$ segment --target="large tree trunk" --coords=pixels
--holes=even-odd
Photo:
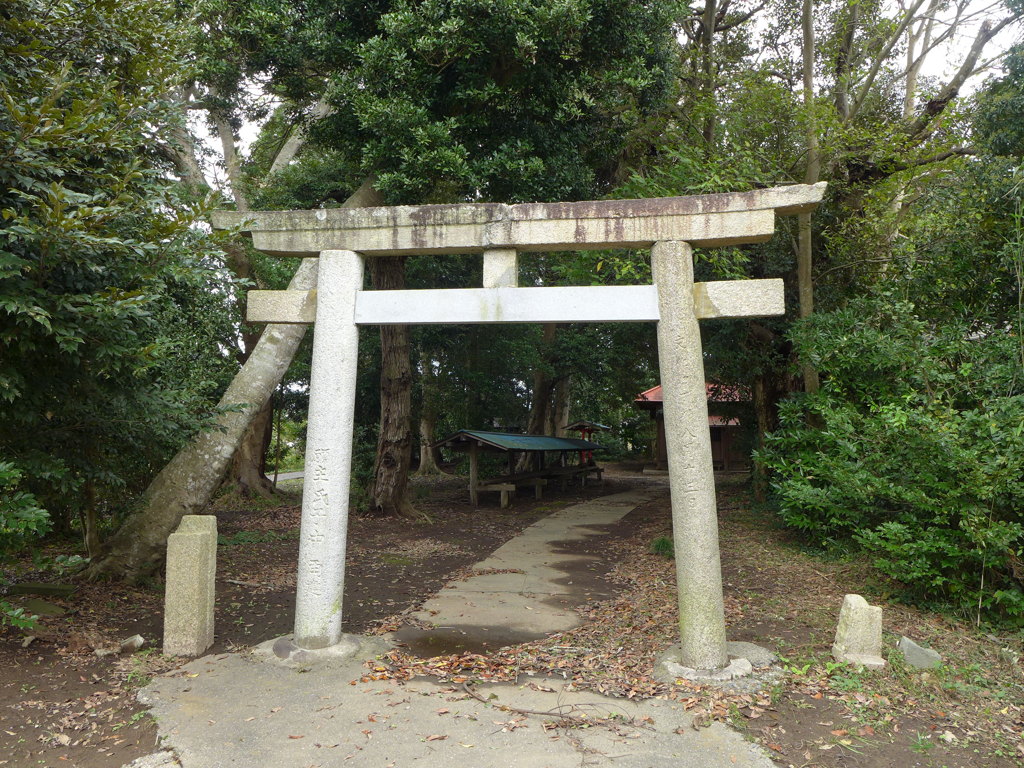
[[[380,394],[381,412],[376,456],[370,493],[370,511],[375,514],[386,515],[415,516],[417,512],[406,497],[411,456],[411,404],[412,378],[408,325],[385,325],[380,327],[381,347],[381,369]],[[370,261],[371,279],[376,290],[397,290],[405,287],[405,257],[379,257]]]
[[[536,369],[534,375],[531,407],[528,417],[526,433],[534,435],[545,435],[550,433],[551,427],[551,403],[555,382],[543,369]]]
[[[438,450],[432,445],[435,441],[436,417],[432,414],[423,413],[420,420],[419,439],[420,443],[419,456],[420,456],[419,465],[415,474],[419,476],[437,475],[442,474],[438,459]]]
[[[571,399],[571,376],[567,373],[557,381],[554,390],[554,396],[551,409],[551,422],[548,434],[560,437],[566,437],[566,428],[569,422]]]
[[[273,434],[273,404],[267,400],[241,442],[224,481],[225,485],[234,485],[239,492],[248,497],[256,496],[268,498],[276,492],[275,484],[266,475],[267,454]],[[249,210],[248,198],[242,193],[241,168],[235,147],[233,131],[221,117],[215,121],[221,140],[225,159],[238,210]],[[287,167],[297,154],[306,137],[299,123],[290,129],[282,146],[274,157],[268,178]],[[228,264],[237,278],[252,279],[252,268],[244,246],[239,243],[228,246]],[[260,331],[242,333],[241,363],[245,361],[259,339]],[[313,108],[307,119],[320,119],[331,111],[321,99]],[[245,313],[245,293],[239,296],[243,318]]]
[[[526,428],[526,434],[539,435],[552,434],[552,402],[556,381],[549,373],[549,360],[551,348],[553,347],[558,326],[553,323],[545,323],[543,327],[540,349],[540,359],[533,373],[532,400]],[[520,454],[516,467],[517,471],[531,470],[532,454],[524,452]]]
[[[221,399],[219,407],[242,406],[239,410],[223,412],[218,418],[216,426],[201,433],[177,453],[149,485],[139,509],[128,518],[106,545],[102,556],[93,560],[84,573],[85,578],[114,577],[135,581],[152,573],[162,564],[168,538],[184,515],[201,513],[217,488],[247,430],[286,372],[305,333],[305,326],[272,324],[267,326],[259,341]],[[293,290],[309,290],[316,287],[317,259],[303,259],[289,286]],[[368,180],[345,202],[349,208],[381,204],[379,195]]]
[[[552,433],[552,400],[557,380],[550,372],[552,350],[554,346],[557,330],[557,323],[544,323],[540,345],[540,360],[533,374],[533,387],[531,407],[528,419],[526,434],[544,435]]]
[[[438,415],[438,384],[432,361],[429,357],[421,354],[421,410],[419,434],[419,465],[415,474],[421,476],[442,474],[439,464],[439,450],[434,446],[436,426]]]

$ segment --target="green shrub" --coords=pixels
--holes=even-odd
[[[0,563],[6,562],[10,555],[24,547],[26,543],[43,535],[50,528],[49,514],[39,506],[33,495],[18,488],[22,473],[10,462],[0,461]],[[24,610],[0,599],[0,626],[9,625],[21,628],[32,628],[35,617],[26,614]]]
[[[9,462],[0,460],[0,561],[4,561],[15,551],[21,548],[26,541],[44,535],[49,528],[49,514],[39,507],[33,495],[18,488],[22,475],[21,471]]]
[[[919,601],[943,602],[996,619],[1024,622],[1021,557],[1024,537],[1024,399],[1014,378],[1019,375],[1017,340],[1010,331],[972,332],[953,323],[940,328],[920,321],[911,305],[882,298],[860,299],[843,311],[816,316],[795,335],[798,346],[824,375],[820,392],[783,403],[780,413],[781,429],[769,437],[760,457],[775,474],[772,485],[781,519],[820,547],[858,547],[871,554],[878,569],[906,586],[908,596]]]

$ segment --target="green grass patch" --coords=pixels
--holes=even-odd
[[[413,559],[405,556],[387,554],[380,556],[381,561],[387,564],[394,565],[411,565],[415,562]]]
[[[218,546],[233,546],[264,543],[270,543],[278,541],[297,540],[299,536],[299,531],[249,531],[243,530],[228,536],[222,534],[218,536]]]
[[[666,536],[662,536],[654,539],[651,544],[650,549],[650,553],[669,558],[674,557],[674,545],[672,539]]]

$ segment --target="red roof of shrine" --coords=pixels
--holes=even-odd
[[[706,382],[707,401],[714,403],[739,402],[745,402],[750,400],[749,394],[744,387],[718,385]],[[657,410],[663,402],[663,395],[662,386],[659,384],[639,394],[634,401],[637,406],[646,410]],[[712,414],[710,414],[708,420],[711,426],[735,424],[735,419]]]
[[[749,394],[744,387],[735,386],[717,385],[706,381],[707,398],[709,402],[745,402],[750,400]],[[662,386],[659,384],[639,394],[635,400],[636,403],[659,403],[663,402]]]

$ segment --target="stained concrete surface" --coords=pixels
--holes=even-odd
[[[366,669],[359,657],[344,665],[307,674],[256,661],[239,653],[197,660],[184,667],[177,676],[157,679],[139,695],[156,717],[164,745],[174,750],[182,768],[298,768],[440,766],[475,768],[577,768],[582,765],[627,768],[770,768],[774,765],[761,750],[721,723],[695,731],[679,703],[654,700],[634,702],[568,690],[564,681],[537,680],[518,685],[489,685],[478,688],[485,704],[452,687],[418,679],[405,683],[385,681],[352,684]],[[612,726],[597,725],[586,728],[544,728],[567,714],[592,718],[612,718]],[[501,705],[552,714],[528,716],[500,709]]]
[[[634,702],[575,691],[564,681],[522,678],[518,685],[486,685],[477,689],[486,703],[470,697],[464,689],[425,680],[359,682],[379,645],[366,640],[352,658],[307,668],[289,669],[255,654],[239,653],[200,658],[167,677],[156,678],[139,696],[156,718],[163,747],[174,751],[182,768],[297,768],[443,766],[451,768],[575,768],[582,765],[626,768],[771,768],[773,763],[762,750],[719,722],[696,731],[679,703],[656,700]],[[438,627],[410,639],[448,651],[453,644],[487,644],[491,648],[570,628],[581,621],[572,606],[601,597],[601,580],[573,577],[587,570],[592,558],[564,553],[565,544],[600,534],[600,527],[614,522],[659,491],[649,489],[604,497],[563,509],[536,523],[474,567],[475,575],[452,583],[424,604],[419,617]],[[544,727],[567,715],[609,719],[611,724],[584,728]],[[547,714],[516,714],[501,706]]]

